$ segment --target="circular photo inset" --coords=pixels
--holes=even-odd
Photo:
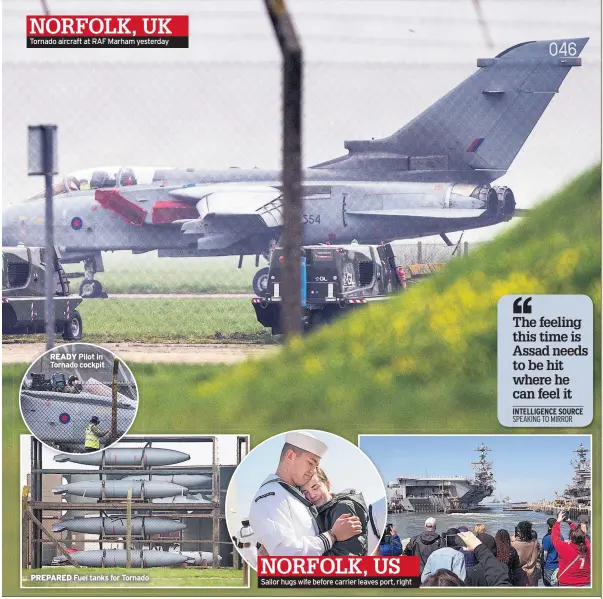
[[[139,401],[137,385],[129,368],[109,350],[99,346],[81,343],[75,343],[58,346],[46,352],[29,367],[22,381],[20,392],[20,408],[23,419],[32,434],[44,444],[67,453],[89,453],[108,448],[129,431],[137,412]]]
[[[315,430],[297,430],[277,435],[260,444],[249,453],[235,471],[228,488],[226,499],[226,516],[229,533],[239,553],[253,569],[257,569],[257,555],[292,556],[347,555],[372,555],[378,547],[386,522],[386,491],[382,479],[373,463],[357,446],[334,434]]]

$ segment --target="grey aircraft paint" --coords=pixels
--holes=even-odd
[[[67,531],[91,534],[118,535],[126,535],[126,517],[94,517],[92,518],[76,518],[59,522],[52,525],[52,531],[55,532]],[[137,517],[133,517],[131,521],[131,532],[135,535],[140,535],[167,534],[181,531],[186,529],[186,524],[167,518]]]
[[[80,566],[93,567],[126,567],[127,554],[126,550],[118,549],[110,549],[108,550],[101,550],[79,551],[71,554],[70,557],[76,561]],[[179,553],[149,550],[131,550],[131,568],[167,567],[180,565],[188,561],[187,556]],[[63,561],[67,562],[66,557]]]
[[[84,393],[73,394],[45,391],[22,390],[20,396],[20,406],[24,421],[32,433],[43,442],[74,451],[84,451],[84,432],[93,416],[99,417],[101,429],[109,429],[111,424],[111,398]],[[117,413],[117,428],[118,438],[124,435],[129,429],[136,415],[136,402],[126,398],[127,403],[119,402]]]
[[[210,498],[206,495],[200,494],[194,494],[190,494],[185,497],[177,496],[179,497],[173,497],[157,498],[152,500],[153,503],[173,503],[182,504],[186,503],[195,504],[204,504],[211,503]]]
[[[189,495],[189,490],[185,487],[171,483],[158,483],[139,481],[83,481],[57,486],[51,491],[55,494],[70,494],[96,498],[100,498],[104,489],[106,498],[126,498],[129,489],[132,489],[132,498],[139,498],[143,497],[147,499],[181,496]]]
[[[504,222],[516,215],[514,194],[508,188],[489,185],[507,170],[572,67],[581,65],[579,56],[589,38],[574,38],[521,43],[491,58],[477,60],[480,69],[388,138],[344,142],[348,154],[304,169],[304,245],[334,241],[345,244],[355,239],[370,244],[479,228]],[[132,168],[123,168],[111,173],[96,169],[84,185],[72,176],[58,184],[54,202],[57,244],[62,248],[63,262],[84,262],[88,282],[102,267],[101,251],[130,250],[136,253],[157,250],[160,257],[267,254],[272,244],[280,238],[282,227],[280,172],[257,169],[231,169],[224,171],[157,169],[146,183],[133,176]],[[3,244],[38,245],[43,242],[43,198],[7,207],[3,220]],[[77,189],[86,184],[94,189]]]
[[[211,476],[202,474],[203,475],[184,474],[174,475],[152,475],[151,479],[148,474],[124,476],[121,480],[126,480],[147,481],[151,480],[154,482],[168,482],[182,485],[192,491],[201,490],[207,490],[211,489]]]
[[[124,448],[110,449],[100,452],[90,454],[74,455],[61,454],[54,457],[54,461],[61,462],[70,462],[87,465],[96,466],[100,466],[104,457],[104,464],[111,467],[120,466],[165,466],[180,463],[190,459],[190,455],[176,450],[158,448],[133,447],[129,448]]]
[[[192,565],[199,566],[213,566],[213,555],[211,552],[199,551],[183,551],[178,554],[187,557],[187,563]],[[218,555],[218,564],[220,564],[222,560],[222,557]]]

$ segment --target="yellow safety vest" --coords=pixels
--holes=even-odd
[[[85,448],[100,449],[100,441],[98,437],[93,430],[94,426],[91,422],[85,429]]]

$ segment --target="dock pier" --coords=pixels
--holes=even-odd
[[[556,517],[560,510],[564,510],[568,512],[568,518],[573,521],[577,520],[578,516],[582,515],[586,515],[590,517],[591,510],[591,506],[582,505],[562,504],[550,502],[537,502],[533,503],[528,503],[528,509],[533,511],[547,514]]]

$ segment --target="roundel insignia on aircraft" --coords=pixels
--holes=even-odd
[[[71,221],[71,226],[73,230],[79,230],[83,227],[83,222],[81,218],[76,216]]]
[[[64,424],[68,424],[70,421],[70,415],[67,413],[62,413],[59,415],[59,419],[60,423]]]

